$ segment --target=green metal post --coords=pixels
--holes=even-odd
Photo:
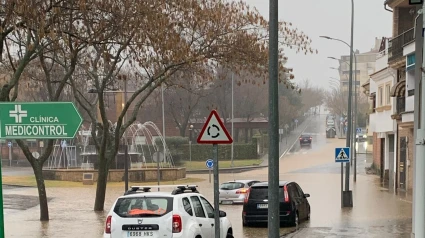
[[[2,179],[2,167],[1,158],[0,161],[0,195],[0,238],[5,238],[4,225],[4,215],[3,204],[3,200]]]

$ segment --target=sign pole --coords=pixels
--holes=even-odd
[[[219,178],[218,159],[218,146],[217,144],[213,144],[213,148],[214,172],[214,207],[215,231],[215,236],[216,238],[220,238],[220,226],[219,207]]]
[[[342,209],[344,207],[343,198],[343,191],[344,177],[343,178],[344,174],[344,170],[343,163],[341,163],[341,205]]]
[[[9,166],[12,167],[12,150],[11,146],[8,146],[9,152]]]
[[[233,140],[224,125],[222,120],[218,114],[216,110],[212,110],[201,131],[197,139],[197,143],[202,144],[213,144],[213,156],[212,160],[208,159],[206,162],[206,165],[209,169],[209,175],[211,172],[211,167],[213,167],[214,179],[214,218],[215,238],[220,238],[220,234],[219,199],[219,176],[218,153],[218,144],[232,144]],[[210,183],[211,181],[211,175],[210,177]]]
[[[4,217],[3,204],[3,200],[2,179],[2,166],[1,164],[2,160],[0,159],[0,193],[0,238],[5,238],[4,225]]]

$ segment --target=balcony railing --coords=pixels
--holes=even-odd
[[[397,114],[399,114],[405,112],[405,106],[406,102],[404,101],[406,101],[405,97],[398,97],[397,100],[397,105],[396,110],[397,108]]]
[[[400,59],[403,57],[403,47],[408,44],[414,41],[414,28],[411,28],[403,33],[389,40],[388,55],[388,62],[391,63]]]

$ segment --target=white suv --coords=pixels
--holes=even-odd
[[[214,217],[214,209],[204,196],[199,193],[195,185],[176,186],[178,187],[172,192],[150,192],[151,187],[136,186],[132,186],[130,190],[116,200],[107,216],[104,234],[104,238],[139,237],[148,237],[175,238],[179,237],[184,238],[215,238]],[[233,230],[230,222],[226,217],[226,213],[220,210],[220,238],[233,238]]]

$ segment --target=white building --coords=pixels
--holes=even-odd
[[[372,107],[369,116],[369,124],[368,133],[373,135],[373,154],[375,165],[380,165],[376,169],[380,172],[384,182],[389,188],[391,190],[395,189],[396,183],[396,163],[397,159],[395,151],[397,151],[396,147],[395,138],[397,138],[397,122],[391,118],[396,112],[396,99],[392,97],[391,90],[396,83],[397,71],[389,67],[388,62],[388,47],[383,48],[377,55],[375,64],[376,72],[370,75],[369,88],[370,97],[372,102]],[[388,45],[388,40],[383,38],[383,47]]]

